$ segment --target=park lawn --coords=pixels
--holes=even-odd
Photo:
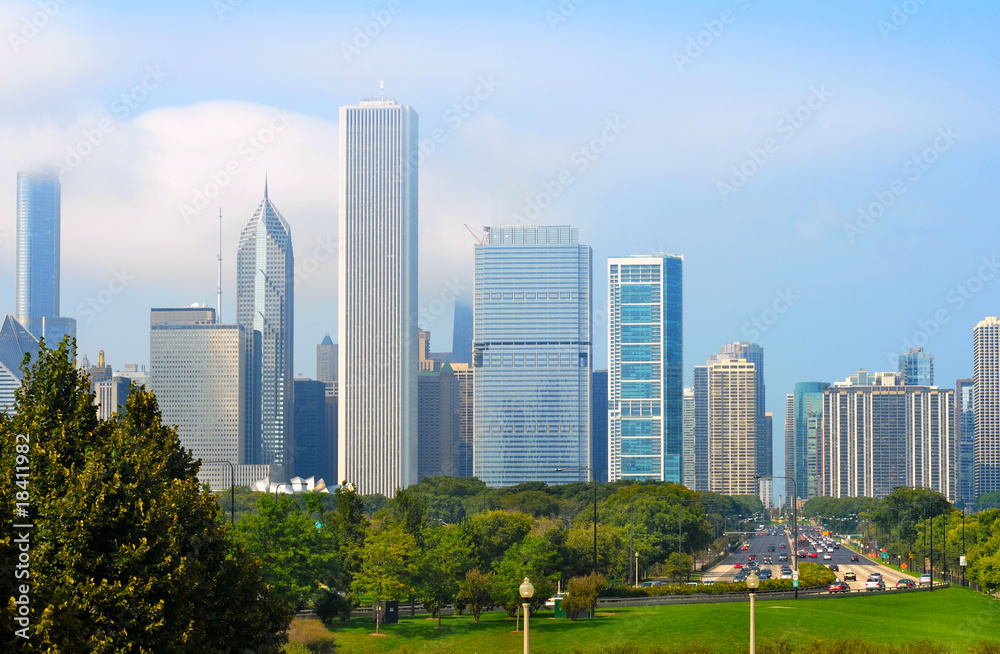
[[[757,643],[783,638],[795,644],[817,639],[828,640],[857,638],[874,642],[901,644],[905,642],[929,641],[963,652],[967,646],[985,639],[1000,640],[1000,603],[968,589],[951,588],[938,591],[889,595],[872,594],[831,599],[811,599],[757,602]],[[597,620],[556,620],[548,610],[531,620],[532,653],[548,654],[598,651],[603,646],[628,643],[644,646],[671,647],[697,643],[712,646],[720,653],[738,652],[748,639],[749,603],[729,603],[624,608],[599,611]],[[499,654],[520,651],[523,635],[511,632],[515,623],[502,612],[485,613],[477,626],[469,616],[444,617],[442,630],[425,615],[412,618],[401,616],[399,624],[383,626],[385,637],[373,637],[374,626],[369,620],[357,619],[331,626],[339,654],[402,652]]]

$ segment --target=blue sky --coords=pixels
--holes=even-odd
[[[0,280],[13,310],[15,175],[19,169],[65,163],[88,135],[101,140],[73,164],[63,184],[63,313],[80,319],[79,349],[93,360],[102,348],[113,365],[148,362],[148,308],[215,300],[216,213],[221,205],[225,221],[223,318],[234,316],[236,234],[260,200],[266,171],[272,199],[291,224],[302,280],[296,291],[296,372],[315,375],[315,346],[327,331],[336,335],[336,263],[323,247],[336,237],[337,107],[377,92],[382,79],[390,96],[417,109],[426,151],[420,174],[421,301],[436,350],[450,346],[451,309],[434,302],[448,285],[471,287],[473,238],[464,227],[509,222],[542,194],[557,194],[534,221],[577,225],[594,250],[595,310],[606,301],[606,257],[662,250],[685,255],[685,367],[687,371],[729,340],[755,340],[765,348],[768,409],[774,412],[779,466],[783,447],[784,396],[797,380],[839,381],[858,368],[890,369],[890,355],[915,338],[934,354],[940,386],[971,374],[971,329],[983,316],[1000,314],[1000,272],[982,263],[998,256],[998,17],[993,3],[936,1],[620,3],[586,2],[398,2],[312,2],[66,2],[0,5],[0,180],[0,258]],[[233,161],[240,167],[218,194],[186,221],[184,210]],[[595,361],[606,361],[606,334],[599,314],[595,319]],[[582,170],[583,147],[603,150]],[[268,139],[251,156],[246,143],[257,135]],[[122,292],[111,292],[115,275],[131,278]],[[354,42],[366,26],[374,37]],[[567,170],[573,184],[557,184]]]

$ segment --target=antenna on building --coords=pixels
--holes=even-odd
[[[219,248],[217,260],[218,262],[218,274],[217,297],[217,322],[222,323],[221,311],[222,301],[222,211],[220,206],[219,215]]]
[[[384,88],[384,80],[380,80],[381,99],[383,100],[385,99]]]

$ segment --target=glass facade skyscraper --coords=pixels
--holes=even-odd
[[[592,465],[597,481],[603,483],[608,482],[608,370],[597,370],[592,373],[591,404],[591,449]]]
[[[683,483],[681,468],[683,444],[682,278],[683,257],[674,255],[642,255],[608,258],[609,289],[608,463],[609,479],[654,480]]]
[[[55,174],[19,172],[17,178],[17,232],[15,282],[16,287],[15,318],[37,339],[44,337],[51,348],[66,335],[76,338],[76,320],[60,317],[60,269],[61,193],[59,179]]]
[[[265,182],[264,198],[242,230],[237,257],[237,319],[252,342],[252,366],[248,391],[253,408],[250,412],[251,432],[260,435],[248,462],[285,467],[286,472],[293,470],[293,347],[294,265],[291,234],[288,223],[269,199]]]
[[[955,397],[956,401],[955,421],[956,425],[956,433],[959,443],[959,496],[966,505],[975,501],[974,484],[974,448],[975,426],[974,397],[974,379],[958,379],[956,383]]]
[[[474,378],[474,475],[493,487],[508,486],[528,481],[542,481],[553,484],[587,480],[587,470],[570,469],[590,467],[591,302],[592,270],[591,247],[579,243],[578,228],[566,226],[488,226],[482,243],[475,248],[475,281],[473,355]]]
[[[819,463],[820,434],[823,423],[823,394],[830,384],[823,382],[800,382],[795,384],[793,393],[788,396],[786,423],[785,474],[796,478],[798,485],[797,493],[793,493],[789,483],[786,479],[786,492],[789,498],[809,499],[818,495],[820,490]]]
[[[924,351],[922,347],[915,347],[899,356],[899,365],[898,369],[901,375],[902,383],[906,385],[913,385],[934,386],[934,357]]]

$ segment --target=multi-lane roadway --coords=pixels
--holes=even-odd
[[[781,530],[772,527],[767,531],[744,534],[740,548],[703,576],[703,580],[732,581],[741,568],[736,568],[735,564],[747,565],[750,556],[755,556],[761,569],[770,568],[772,575],[771,579],[779,579],[781,567],[786,564],[795,569],[795,558],[790,536]],[[833,552],[828,552],[820,532],[800,527],[798,550],[806,552],[806,557],[799,557],[799,563],[806,561],[827,565],[836,564],[840,570],[836,571],[838,579],[844,580],[844,574],[849,570],[855,573],[857,581],[846,581],[851,591],[863,590],[869,574],[876,571],[882,573],[886,588],[894,588],[899,579],[912,577],[879,564],[850,550],[845,546],[833,547]],[[814,548],[806,539],[807,533],[820,544]],[[765,557],[772,557],[773,563],[765,566]],[[779,561],[779,555],[788,555],[788,561]],[[858,556],[858,561],[852,563],[851,556]],[[839,539],[832,539],[834,543],[840,544]]]

